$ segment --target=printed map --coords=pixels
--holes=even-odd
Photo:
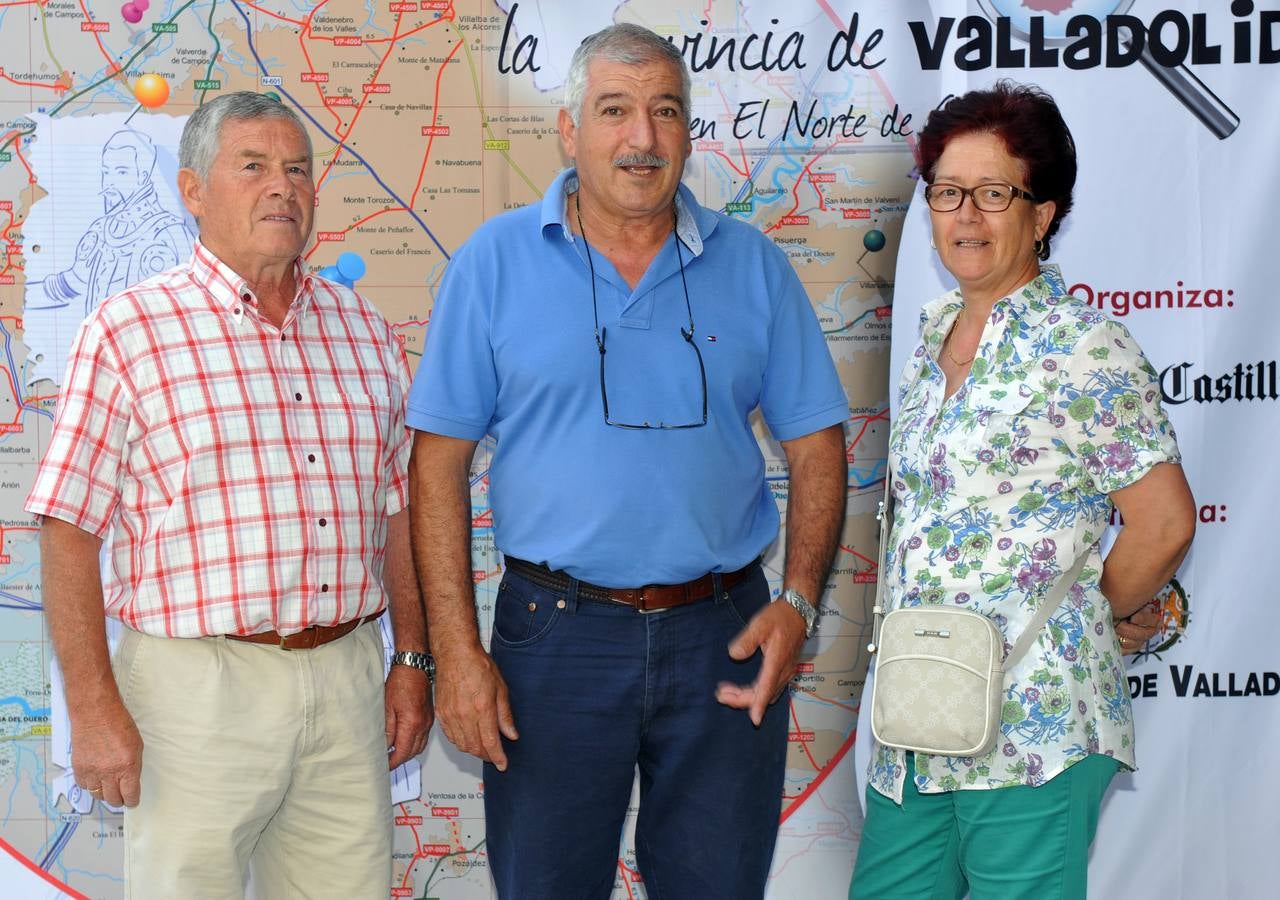
[[[53,733],[59,704],[42,612],[37,524],[21,508],[51,425],[67,350],[81,317],[111,291],[183,259],[196,230],[175,199],[176,143],[185,115],[222,91],[271,91],[305,118],[314,143],[319,191],[315,234],[304,254],[314,266],[330,266],[344,251],[360,255],[368,271],[356,284],[391,320],[413,362],[421,355],[435,291],[452,254],[482,220],[535,201],[564,163],[554,122],[567,58],[582,37],[613,21],[637,21],[675,39],[701,34],[703,62],[712,37],[773,33],[769,70],[727,63],[761,58],[740,48],[694,74],[694,156],[684,179],[705,204],[757,225],[787,252],[808,291],[848,391],[849,513],[817,634],[809,644],[791,702],[791,746],[771,897],[822,896],[847,882],[860,825],[851,754],[876,575],[874,510],[884,469],[893,266],[912,182],[909,137],[881,132],[896,104],[873,69],[778,65],[778,43],[791,29],[812,32],[815,60],[849,19],[826,4],[769,3],[434,0],[305,3],[282,0],[152,0],[132,24],[118,3],[97,0],[5,0],[0,3],[0,619],[0,835],[17,871],[59,896],[121,897],[122,816],[83,800],[72,806]],[[395,897],[489,898],[480,769],[436,734],[423,761],[421,797],[396,804]],[[487,449],[474,462],[474,572],[481,625],[486,629],[500,571],[487,504]],[[146,73],[161,75],[171,90],[166,104],[133,115],[135,81]],[[616,898],[645,897],[628,837],[620,844]],[[775,494],[785,508],[787,485],[784,455],[761,431]],[[775,589],[782,575],[779,549],[767,559]]]

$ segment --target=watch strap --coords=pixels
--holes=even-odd
[[[428,678],[433,682],[435,677],[435,662],[432,654],[409,650],[396,651],[391,658],[391,665],[403,665],[420,670],[427,674]]]
[[[816,627],[818,611],[816,607],[812,604],[801,594],[793,588],[787,588],[777,599],[788,604],[801,615],[805,623],[805,639],[811,637]]]

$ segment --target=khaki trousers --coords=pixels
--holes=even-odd
[[[251,873],[255,900],[283,898],[386,898],[390,893],[392,827],[383,708],[383,649],[376,621],[314,650],[289,651],[217,637],[197,639],[155,638],[124,628],[113,662],[117,683],[144,741],[140,804],[125,812],[126,896],[131,900],[242,899]]]

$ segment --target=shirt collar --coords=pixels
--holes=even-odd
[[[194,243],[190,271],[193,281],[211,295],[217,304],[237,318],[243,305],[258,308],[258,301],[247,281],[216,256],[197,239]],[[297,291],[293,302],[300,313],[306,309],[314,292],[313,287],[314,274],[308,264],[300,257],[294,262]]]
[[[1040,264],[1039,276],[995,302],[991,316],[1001,318],[1016,317],[1033,326],[1041,323],[1068,292],[1058,265],[1051,263]],[[963,306],[963,299],[958,288],[926,304],[921,313],[921,323],[926,331],[938,329]]]
[[[702,253],[704,240],[714,231],[718,221],[716,214],[700,205],[689,188],[680,183],[674,199],[676,211],[676,235],[695,257]],[[571,244],[575,241],[569,222],[570,212],[568,198],[579,189],[579,180],[574,167],[569,167],[561,172],[543,197],[541,208],[540,226],[544,235],[548,234],[548,229],[553,226],[559,227],[564,239]]]

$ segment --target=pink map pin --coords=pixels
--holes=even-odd
[[[131,24],[135,24],[141,21],[143,14],[143,10],[134,2],[125,3],[121,8],[121,14],[124,19]],[[148,0],[142,0],[144,4]]]

